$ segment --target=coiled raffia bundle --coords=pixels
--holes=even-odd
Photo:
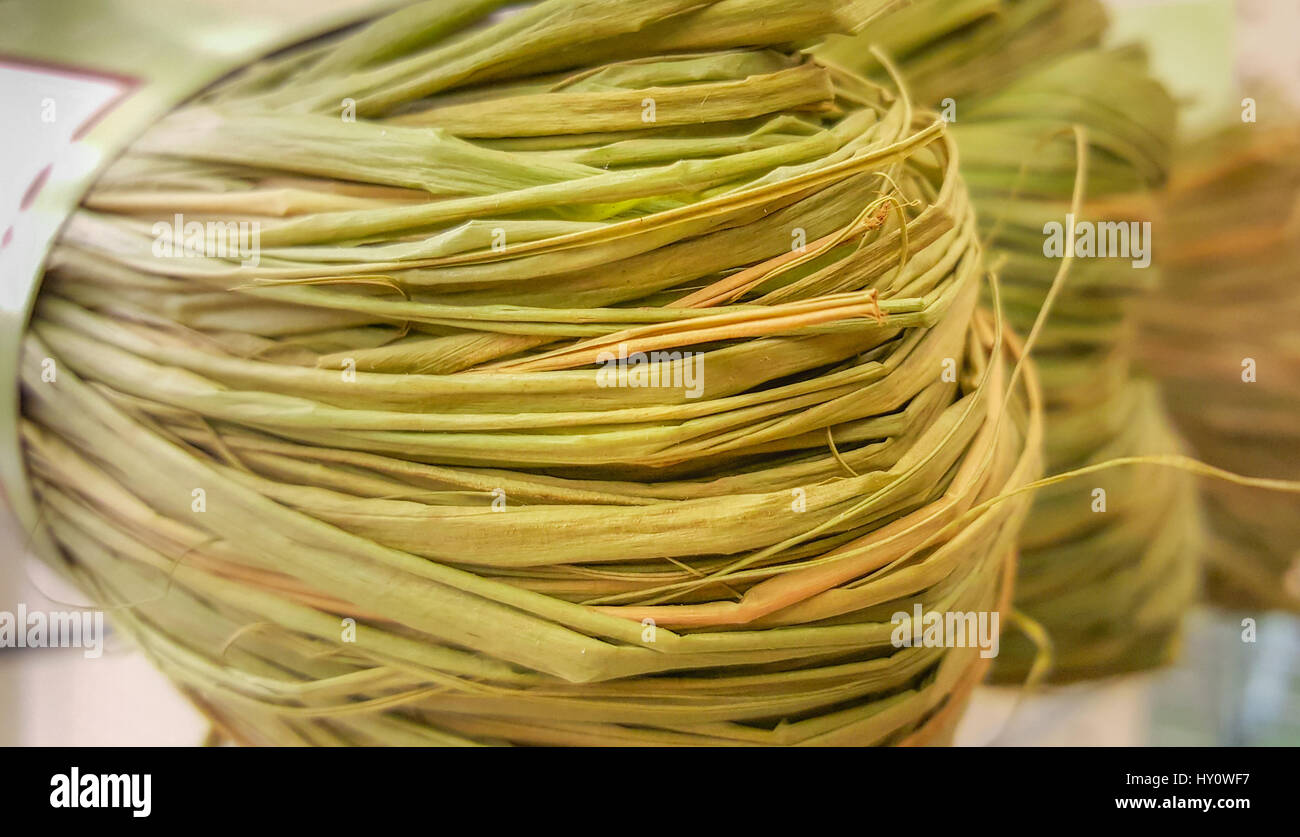
[[[1260,107],[1268,116],[1259,123],[1243,124],[1182,148],[1163,199],[1162,239],[1164,283],[1144,311],[1139,347],[1144,364],[1159,377],[1172,416],[1198,456],[1212,465],[1273,478],[1295,480],[1300,472],[1300,294],[1295,286],[1300,266],[1300,121],[1271,101]],[[1293,496],[1207,480],[1200,485],[1207,525],[1207,596],[1219,604],[1238,607],[1274,607],[1300,611],[1300,510]]]
[[[861,24],[891,4],[550,0],[498,20],[473,23],[491,4],[418,5],[349,36],[256,66],[160,122],[110,167],[67,226],[51,257],[23,358],[23,442],[45,520],[63,552],[59,566],[115,612],[117,624],[234,739],[252,743],[881,744],[943,741],[988,663],[977,647],[894,647],[895,612],[998,611],[1006,604],[1026,494],[1003,497],[1040,475],[1037,381],[978,301],[983,272],[973,216],[943,124],[877,85],[772,47]],[[159,258],[151,232],[178,214],[261,224],[258,265],[233,257]],[[649,361],[605,377],[609,354]],[[345,96],[356,105],[355,123],[328,113]]]
[[[996,253],[1005,253],[1005,298],[1010,322],[1027,329],[1061,262],[1044,254],[1045,223],[1067,224],[1075,178],[1086,195],[1077,219],[1093,226],[1096,256],[1076,258],[1035,351],[1045,394],[1047,472],[1057,473],[1118,458],[1179,453],[1181,445],[1165,415],[1155,385],[1134,373],[1136,307],[1155,284],[1160,264],[1154,249],[1154,203],[1150,192],[1165,180],[1173,132],[1174,104],[1147,72],[1141,55],[1127,50],[1092,50],[1063,57],[967,109],[969,123],[953,128],[966,161],[964,168]],[[1022,557],[1016,604],[1047,630],[1053,645],[1053,679],[1064,680],[1145,668],[1167,662],[1176,651],[1182,617],[1194,600],[1199,580],[1196,544],[1200,538],[1194,479],[1184,472],[1151,465],[1100,472],[1089,478],[1065,481],[1040,490],[1021,538]],[[1028,641],[1010,636],[997,666],[999,676],[1021,678],[1034,656]],[[1120,228],[1129,234],[1130,252],[1102,257],[1100,241],[1121,242]],[[1083,141],[1087,157],[1082,171],[1077,159]]]
[[[916,80],[929,107],[949,107],[968,187],[992,258],[1002,260],[1003,298],[1009,322],[1022,334],[1030,329],[1063,263],[1043,250],[1049,222],[1065,227],[1078,189],[1078,219],[1086,224],[1151,222],[1156,212],[1152,192],[1164,182],[1173,143],[1174,104],[1134,49],[1096,50],[1106,20],[1095,0],[1020,0],[986,3],[918,3],[885,30],[905,82]],[[1196,555],[1199,526],[1192,478],[1176,470],[1143,466],[1104,471],[1085,479],[1064,480],[1040,490],[1022,535],[1016,606],[1044,629],[1051,646],[1051,679],[1068,680],[1160,665],[1175,652],[1181,617],[1193,602],[1198,582]],[[1180,448],[1152,384],[1133,374],[1135,305],[1156,283],[1157,267],[1136,267],[1128,256],[1072,258],[1066,280],[1035,347],[1045,399],[1047,473],[1063,473],[1117,458],[1177,453]],[[876,78],[885,70],[864,50],[874,31],[832,40],[817,52]],[[1008,635],[995,667],[998,678],[1022,680],[1041,653],[1024,635]],[[980,51],[996,45],[987,61]]]

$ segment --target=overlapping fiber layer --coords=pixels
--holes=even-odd
[[[1259,122],[1241,124],[1185,146],[1178,155],[1163,204],[1164,283],[1144,311],[1139,347],[1143,362],[1160,379],[1169,411],[1199,457],[1217,467],[1293,481],[1300,473],[1300,296],[1296,283],[1300,268],[1300,120],[1279,103],[1264,101]],[[1213,481],[1201,483],[1207,526],[1207,594],[1214,601],[1231,607],[1300,609],[1300,509],[1292,496]]]
[[[1008,319],[1023,334],[1031,327],[1064,260],[1044,249],[1050,222],[1065,231],[1078,189],[1077,230],[1118,223],[1140,232],[1157,217],[1154,195],[1167,176],[1175,125],[1175,104],[1149,73],[1139,50],[1099,48],[1106,20],[1096,0],[993,0],[953,3],[924,0],[891,19],[891,28],[833,39],[816,53],[880,79],[888,72],[866,48],[873,39],[893,55],[903,78],[920,90],[919,101],[947,111],[990,257],[999,264]],[[1052,679],[1068,680],[1160,665],[1176,652],[1181,618],[1197,594],[1199,523],[1192,478],[1177,471],[1146,466],[1111,470],[1054,484],[1040,491],[1022,537],[1016,606],[1044,628],[1051,642]],[[1134,370],[1135,305],[1153,289],[1166,248],[1153,225],[1144,242],[1146,259],[1134,251],[1105,256],[1101,248],[1077,251],[1035,349],[1045,395],[1047,471],[1055,474],[1120,457],[1173,453],[1181,449],[1153,385]],[[1019,635],[1007,637],[995,671],[1001,679],[1022,680],[1043,651]]]
[[[889,90],[806,57],[788,44],[877,22],[896,3],[551,0],[485,20],[498,3],[421,3],[339,40],[306,46],[229,80],[151,128],[101,178],[56,244],[24,351],[23,440],[45,520],[63,552],[56,560],[231,737],[248,743],[882,744],[942,742],[989,662],[976,647],[896,647],[895,612],[998,612],[1007,606],[1025,494],[986,505],[1041,474],[1037,379],[997,319],[977,305],[985,279],[975,219],[943,123]],[[168,258],[154,247],[178,212],[190,220],[259,223],[260,252]],[[640,357],[632,386],[603,376],[609,356]]]

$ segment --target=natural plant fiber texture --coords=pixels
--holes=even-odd
[[[1007,256],[1004,272],[1008,317],[1016,325],[1029,323],[1061,262],[1044,255],[1045,223],[1066,225],[1072,177],[1082,177],[1087,199],[1077,219],[1096,231],[1098,245],[1105,230],[1152,221],[1154,201],[1150,195],[1164,180],[1174,128],[1174,104],[1147,72],[1141,55],[1131,50],[1090,50],[1064,56],[965,109],[968,123],[953,126],[992,249]],[[1054,680],[1061,681],[1141,669],[1165,663],[1177,652],[1180,620],[1194,600],[1199,580],[1196,544],[1200,536],[1193,479],[1187,473],[1142,467],[1096,479],[1070,481],[1040,492],[1022,535],[1022,570],[1018,580],[1017,607],[1045,628],[1052,642]],[[1035,351],[1046,400],[1047,468],[1054,473],[1117,457],[1176,453],[1181,449],[1152,386],[1134,375],[1132,364],[1136,305],[1156,282],[1158,260],[1142,268],[1129,253],[1103,257],[1099,248],[1094,256],[1076,258]],[[995,670],[1000,679],[1021,679],[1031,667],[1035,650],[1024,637],[1009,637]],[[1087,168],[1081,175],[1070,156],[1075,125],[1087,141]],[[1145,237],[1148,258],[1154,255],[1153,232]]]
[[[1036,376],[1000,320],[976,307],[984,274],[973,214],[942,122],[888,91],[780,45],[867,24],[893,3],[552,1],[475,25],[496,3],[421,3],[345,38],[278,57],[231,80],[156,125],[108,170],[56,244],[24,351],[23,441],[46,524],[64,551],[59,565],[111,610],[118,625],[236,741],[285,744],[904,744],[944,742],[988,663],[977,647],[894,647],[894,612],[1005,610],[1027,493],[980,508],[1041,474],[1041,415]],[[156,256],[151,231],[180,212],[197,219],[261,222],[261,259]],[[606,386],[600,352],[700,351],[700,390],[643,384],[683,377],[692,358],[662,359],[632,369],[639,386]],[[340,99],[355,102],[357,121],[339,119]]]
[[[915,0],[860,36],[832,35],[813,52],[831,62],[852,67],[874,80],[885,81],[889,71],[866,48],[869,42],[882,50],[903,68],[910,91],[916,100],[939,108],[945,99],[961,102],[998,90],[1029,71],[1070,52],[1099,46],[1107,20],[1100,0]]]
[[[1242,124],[1182,148],[1162,202],[1164,210],[1160,233],[1164,282],[1144,310],[1139,350],[1143,363],[1159,377],[1171,415],[1200,458],[1219,467],[1281,479],[1300,479],[1300,292],[1296,283],[1300,270],[1300,119],[1278,104],[1261,100],[1259,123]],[[1229,607],[1300,609],[1300,507],[1294,497],[1207,480],[1200,486],[1210,535],[1206,545],[1207,591],[1210,600]]]
[[[1152,222],[1157,207],[1152,193],[1166,178],[1175,126],[1175,104],[1148,72],[1140,51],[1091,48],[1105,27],[1096,2],[1030,2],[915,4],[909,16],[891,17],[890,42],[905,80],[924,89],[924,103],[937,108],[948,102],[962,163],[985,241],[999,267],[1007,319],[1021,334],[1030,329],[1062,264],[1044,253],[1047,222],[1066,226],[1076,188],[1082,200],[1077,220],[1101,230],[1104,223]],[[1177,649],[1178,627],[1197,590],[1199,521],[1190,475],[1141,467],[1093,479],[1065,481],[1040,492],[1023,532],[1016,608],[1043,627],[1051,643],[1051,680],[1065,681],[1151,667],[1168,661]],[[1095,247],[1092,256],[1075,258],[1034,350],[1046,400],[1046,458],[1048,473],[1059,473],[1118,457],[1174,453],[1181,449],[1154,391],[1132,373],[1136,304],[1156,283],[1156,267],[1135,267],[1130,257],[1101,258]],[[999,679],[1023,680],[1044,651],[1021,634],[1005,638],[994,672]],[[816,52],[872,75],[881,62],[866,51],[876,32],[834,40]],[[989,66],[982,66],[983,49],[990,49]]]

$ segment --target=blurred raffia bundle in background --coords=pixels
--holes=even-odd
[[[1150,238],[1157,191],[1166,177],[1175,131],[1175,106],[1136,48],[1100,48],[1107,18],[1096,0],[982,0],[956,3],[922,0],[884,27],[854,38],[832,38],[816,53],[878,79],[889,71],[865,47],[877,36],[923,104],[946,111],[993,263],[1000,265],[1008,318],[1022,334],[1028,331],[1061,265],[1061,254],[1044,250],[1048,223],[1080,231],[1067,279],[1035,350],[1045,393],[1047,472],[1057,473],[1119,457],[1178,452],[1180,445],[1164,415],[1156,389],[1134,372],[1135,303],[1157,283]],[[1142,466],[1102,472],[1088,479],[1067,480],[1040,490],[1022,536],[1016,606],[1042,627],[1051,643],[1052,679],[1061,681],[1151,667],[1168,662],[1177,649],[1181,619],[1197,593],[1199,523],[1192,478],[1172,469]],[[1022,635],[1007,636],[994,673],[1004,679],[1023,679],[1041,652]],[[1076,185],[1084,198],[1078,218],[1069,217]],[[1123,236],[1121,252],[1104,250]]]
[[[1144,307],[1140,346],[1143,363],[1159,377],[1171,413],[1198,457],[1213,465],[1243,473],[1290,480],[1300,477],[1300,220],[1300,117],[1275,98],[1247,104],[1250,120],[1183,146],[1164,200],[1163,226],[1159,231],[1165,280],[1159,293]],[[1206,545],[1209,598],[1222,605],[1242,608],[1275,607],[1300,611],[1300,506],[1292,496],[1206,480],[1201,487],[1210,538]]]
[[[1041,474],[1041,411],[1035,374],[997,317],[977,305],[985,271],[975,217],[942,122],[888,89],[810,58],[787,45],[888,21],[894,2],[550,0],[488,21],[498,2],[419,3],[340,39],[315,42],[237,74],[145,132],[87,196],[53,251],[25,349],[22,440],[46,520],[63,553],[55,564],[114,611],[117,623],[230,737],[249,743],[880,744],[944,742],[989,662],[981,647],[896,646],[895,612],[1005,612],[1027,494],[994,503]],[[176,217],[257,227],[257,252],[208,253],[171,225]],[[612,381],[602,375],[610,357],[646,360]]]

